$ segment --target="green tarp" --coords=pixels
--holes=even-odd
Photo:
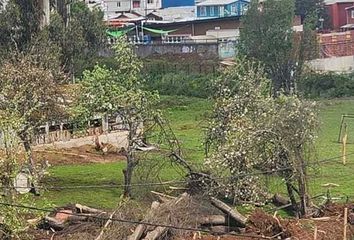
[[[168,31],[164,30],[155,29],[144,27],[142,28],[145,30],[153,33],[160,34],[166,34],[177,31],[177,29],[175,30],[166,30]]]
[[[121,30],[108,30],[106,31],[107,35],[112,36],[110,37],[118,38],[124,35],[134,29],[136,27],[133,27],[133,28]],[[177,31],[177,29],[175,30],[163,30],[155,29],[144,27],[142,28],[145,30],[154,33],[158,34],[162,34],[162,35]]]
[[[124,35],[134,29],[135,28],[129,28],[131,29],[119,30],[107,30],[106,33],[110,36],[116,38],[118,38]]]

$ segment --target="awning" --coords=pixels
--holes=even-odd
[[[133,28],[122,30],[108,30],[106,31],[107,35],[112,36],[110,37],[118,38],[126,34],[135,28],[133,26]]]
[[[177,31],[177,29],[173,30],[163,30],[155,29],[144,27],[142,28],[145,30],[153,33],[160,34],[166,34]]]

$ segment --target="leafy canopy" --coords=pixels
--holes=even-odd
[[[216,83],[215,104],[212,117],[209,124],[207,139],[210,151],[206,163],[212,173],[217,177],[224,176],[220,186],[213,190],[238,200],[259,201],[265,186],[258,174],[261,170],[272,171],[285,178],[290,183],[295,180],[298,172],[297,167],[304,161],[307,148],[313,144],[315,138],[317,122],[316,112],[313,103],[302,100],[296,96],[279,95],[276,99],[269,94],[269,82],[264,71],[259,65],[244,59],[237,59],[235,66],[226,69]]]

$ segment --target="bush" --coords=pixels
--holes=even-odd
[[[312,98],[330,98],[345,97],[354,96],[354,74],[321,73],[310,72],[303,77],[299,83],[299,90],[303,93],[305,97]]]
[[[158,75],[148,75],[146,82],[146,88],[149,90],[157,90],[160,95],[180,95],[192,97],[196,97],[205,98],[210,96],[211,89],[210,91],[211,81],[215,77],[211,74],[207,75],[201,75],[193,74],[189,75],[185,73],[179,72],[181,73],[169,73]]]

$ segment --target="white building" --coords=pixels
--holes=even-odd
[[[104,11],[106,14],[111,16],[115,14],[124,13],[126,12],[137,11],[141,12],[159,9],[163,8],[162,7],[162,0],[96,0],[96,2],[101,2],[102,7]],[[89,1],[92,2],[94,1]]]

